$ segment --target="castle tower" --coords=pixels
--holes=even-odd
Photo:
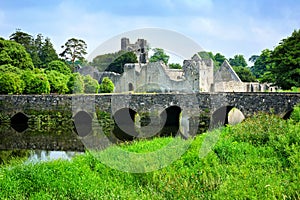
[[[122,50],[126,51],[128,46],[129,46],[130,43],[129,38],[124,38],[126,37],[122,38],[121,39],[121,50]]]

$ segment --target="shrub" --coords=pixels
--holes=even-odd
[[[55,93],[64,94],[68,92],[69,90],[67,85],[69,77],[68,76],[61,73],[57,71],[53,70],[49,71],[48,70],[46,74],[48,79],[48,80],[50,84],[50,91],[51,93]]]
[[[32,71],[31,71],[28,70],[24,71],[21,77],[25,83],[25,87],[24,92],[26,94],[49,94],[50,92],[50,85],[48,80],[45,74],[41,73],[37,73],[37,74]]]
[[[30,56],[26,51],[26,49],[20,44],[16,42],[8,40],[0,39],[0,65],[10,64],[20,69],[32,69],[34,68],[31,57]]]
[[[293,112],[291,114],[291,119],[295,121],[296,122],[300,122],[300,104],[296,106],[295,105]]]
[[[24,90],[25,84],[18,74],[11,72],[6,72],[4,73],[0,73],[0,94],[22,94],[23,90]]]
[[[83,78],[80,74],[80,73],[76,72],[78,73],[74,73],[71,75],[67,84],[69,89],[69,93],[75,93],[73,94],[79,93],[83,93],[84,91],[84,83]]]
[[[94,79],[89,75],[85,76],[84,77],[84,92],[87,93],[98,93],[99,88],[99,84],[97,80]]]
[[[114,90],[114,85],[112,81],[107,77],[104,77],[101,84],[100,84],[99,88],[99,92],[102,93],[112,93]]]
[[[52,61],[47,65],[49,66],[45,69],[46,73],[48,71],[55,70],[61,73],[66,75],[70,75],[71,74],[71,70],[70,69],[64,62],[59,60],[54,60],[56,61]]]
[[[19,74],[23,71],[22,70],[18,68],[13,66],[10,64],[3,64],[5,65],[0,65],[0,72],[12,72],[18,74]]]

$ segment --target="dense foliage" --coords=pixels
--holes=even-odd
[[[33,69],[34,66],[33,65],[32,60],[29,54],[28,54],[23,46],[13,41],[5,40],[0,38],[0,66],[3,65],[9,64],[15,67],[22,69]]]
[[[230,58],[229,60],[229,64],[233,67],[234,70],[242,81],[245,82],[254,82],[256,81],[256,77],[252,74],[250,68],[247,67],[247,63],[243,55],[235,55],[234,58]]]
[[[78,73],[72,73],[71,69],[67,62],[69,58],[74,61],[82,60],[85,53],[86,46],[84,41],[72,38],[65,45],[66,48],[63,55],[67,60],[59,60],[57,55],[49,38],[43,39],[43,35],[39,34],[35,38],[27,33],[18,30],[10,36],[10,40],[6,40],[0,37],[0,70],[1,74],[0,87],[0,94],[43,94],[56,93],[60,94],[71,93],[82,93],[85,91],[89,93],[98,93],[99,83],[95,79],[86,78],[86,85],[84,84],[83,77]],[[73,54],[69,55],[71,50]]]
[[[17,29],[15,33],[11,34],[10,39],[11,40],[16,42],[20,44],[25,47],[26,51],[29,53],[32,60],[34,66],[38,68],[42,68],[46,67],[48,63],[59,58],[50,40],[47,36],[45,40],[42,34],[38,34],[35,39],[32,35],[31,35],[27,33],[23,32],[19,29]]]
[[[300,52],[300,29],[293,31],[292,35],[283,40],[272,50],[267,49],[263,50],[259,56],[251,56],[250,61],[255,62],[251,70],[256,77],[262,82],[266,82],[271,83],[280,87],[285,90],[291,89],[293,87],[300,87],[300,58],[299,60]]]
[[[49,71],[54,70],[61,73],[66,75],[70,75],[71,74],[71,70],[63,61],[57,60],[52,61],[50,62],[45,70],[45,71]]]
[[[79,93],[84,93],[84,84],[83,77],[78,73],[73,73],[70,77],[68,83],[67,83],[69,90],[70,93],[78,94]]]
[[[65,75],[61,73],[60,72],[55,70],[50,70],[52,71],[47,71],[46,76],[47,74],[47,78],[50,84],[50,92],[53,93],[64,94],[68,92],[69,91],[68,84],[67,86],[69,78],[68,75]]]
[[[249,68],[240,66],[233,66],[234,71],[235,71],[241,80],[241,81],[246,82],[256,82],[256,80],[255,76],[253,76]]]
[[[159,48],[155,48],[154,50],[153,48],[154,54],[150,57],[149,62],[156,62],[161,61],[166,65],[168,65],[168,63],[170,56],[165,53],[163,49]]]
[[[47,78],[46,74],[45,74],[40,71],[35,71],[27,70],[23,72],[21,77],[24,81],[25,83],[24,94],[49,94],[50,92],[50,84]]]
[[[235,126],[231,126],[196,136],[189,148],[182,157],[170,165],[157,171],[141,174],[123,172],[110,168],[99,161],[95,156],[104,154],[111,155],[120,147],[128,152],[146,153],[161,149],[173,141],[185,143],[186,141],[179,138],[157,138],[146,141],[138,141],[109,148],[102,152],[96,153],[88,152],[84,155],[78,156],[69,161],[58,160],[49,162],[43,162],[36,164],[17,164],[0,167],[0,199],[282,199],[299,199],[300,165],[299,159],[300,153],[300,124],[292,120],[286,121],[274,116],[258,114]],[[214,146],[209,146],[210,150],[205,157],[202,148],[204,144],[216,138],[217,142]],[[162,159],[158,161],[163,163]]]
[[[169,68],[172,69],[182,69],[182,66],[178,63],[171,63],[170,65],[169,63]]]
[[[0,73],[0,94],[20,94],[23,92],[24,88],[24,82],[23,82],[18,74],[11,72],[7,72],[3,73]]]
[[[112,93],[114,90],[114,85],[112,81],[107,77],[104,77],[100,85],[99,86],[99,92],[102,93]]]
[[[98,93],[99,88],[99,84],[97,80],[93,79],[90,75],[85,76],[83,77],[84,85],[85,86],[84,89],[84,93]]]
[[[95,66],[100,72],[104,72],[108,67],[111,63],[112,63],[119,57],[125,53],[125,51],[121,51],[123,50],[114,53],[110,53],[96,56],[90,64],[93,66]]]
[[[282,40],[279,44],[272,52],[270,57],[271,61],[274,65],[271,67],[270,71],[274,80],[274,84],[281,87],[283,89],[289,89],[294,86],[300,87],[300,30],[294,31],[291,36],[287,38]]]
[[[106,69],[105,71],[109,71],[121,74],[124,72],[124,65],[127,63],[136,63],[138,62],[136,54],[133,52],[124,52],[123,54],[118,57],[111,63],[109,65]]]
[[[78,61],[82,62],[84,60],[84,56],[87,54],[86,49],[87,49],[87,45],[84,40],[80,39],[72,38],[68,40],[62,47],[64,49],[62,53],[58,54],[62,57],[71,62],[71,63],[74,67],[75,62]]]

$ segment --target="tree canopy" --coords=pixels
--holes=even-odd
[[[63,45],[60,47],[64,49],[62,53],[58,54],[66,60],[71,62],[72,66],[73,64],[73,67],[76,61],[81,61],[81,63],[84,59],[84,57],[87,53],[87,45],[84,40],[81,39],[71,38]]]
[[[114,91],[114,85],[112,81],[107,77],[104,77],[100,85],[99,86],[99,92],[102,93],[110,93]]]
[[[257,78],[262,78],[265,72],[270,68],[271,62],[270,58],[272,50],[266,49],[262,51],[260,56],[254,55],[250,57],[249,61],[253,62],[255,64],[251,67],[251,71],[253,75]]]
[[[26,51],[24,47],[16,42],[2,39],[0,39],[0,65],[4,65],[8,64],[21,69],[32,69],[34,68],[31,57],[30,56]]]
[[[111,63],[109,65],[106,69],[105,71],[109,71],[114,72],[121,74],[124,72],[124,65],[127,63],[136,63],[138,62],[136,54],[133,52],[125,52],[117,58]]]
[[[42,34],[38,34],[35,39],[32,35],[31,35],[27,33],[23,32],[19,29],[17,29],[15,33],[11,34],[10,39],[12,41],[14,41],[20,44],[25,47],[26,51],[29,53],[32,60],[34,66],[38,68],[42,68],[46,67],[48,63],[54,60],[58,60],[58,56],[50,40],[51,39],[47,37],[44,41],[44,38]]]
[[[154,54],[150,57],[149,62],[154,62],[161,61],[166,65],[167,65],[169,60],[170,56],[169,56],[165,53],[163,49],[159,48],[154,48],[156,49],[152,49],[154,50]]]
[[[114,53],[110,53],[96,56],[90,64],[93,66],[94,66],[101,72],[105,71],[109,66],[112,63],[119,57],[125,53],[127,52],[122,50]]]
[[[273,50],[271,54],[270,59],[273,64],[270,69],[271,75],[274,80],[274,84],[281,87],[283,89],[290,89],[294,86],[296,87],[300,87],[300,29],[294,31],[291,36],[287,38],[282,40],[277,47]]]
[[[46,71],[56,70],[57,71],[63,74],[67,75],[71,74],[71,71],[69,67],[62,61],[58,60],[55,60],[50,62],[45,70]]]
[[[217,71],[225,60],[226,60],[225,56],[220,53],[216,53],[215,56],[212,52],[200,51],[202,52],[198,52],[198,55],[203,59],[212,59],[214,64],[214,70]]]
[[[236,66],[247,67],[247,63],[243,55],[235,55],[234,58],[229,58],[229,64],[232,66]]]

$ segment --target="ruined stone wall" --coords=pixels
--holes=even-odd
[[[154,63],[149,63],[145,65],[143,64],[126,64],[124,68],[124,72],[119,80],[115,84],[116,92],[122,92],[137,91],[145,92],[148,87],[151,91],[152,88],[154,93],[156,91],[159,92],[155,88],[159,89],[160,88],[162,92],[170,92],[175,91],[179,92],[181,91],[192,92],[192,86],[186,80],[180,79],[176,80],[172,80],[169,76],[165,66],[163,66],[164,64],[160,62],[156,62]],[[180,71],[179,75],[183,73]],[[173,75],[175,77],[175,71]]]

